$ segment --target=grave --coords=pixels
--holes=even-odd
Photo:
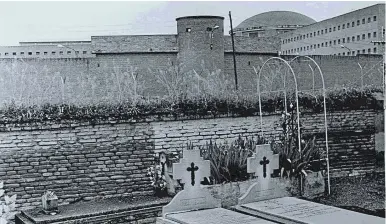
[[[176,179],[180,179],[184,185],[184,189],[177,194],[168,205],[164,206],[162,210],[162,217],[157,218],[157,224],[174,224],[179,223],[190,224],[205,223],[209,224],[213,223],[220,224],[234,224],[238,223],[253,224],[273,224],[274,222],[228,210],[221,208],[221,202],[213,197],[207,189],[202,187],[200,183],[203,179],[205,177],[210,175],[210,162],[203,159],[200,155],[200,150],[183,150],[183,157],[179,163],[173,164],[173,177]]]
[[[248,172],[254,173],[258,178],[257,182],[250,186],[246,194],[239,198],[239,202],[235,209],[237,211],[257,217],[264,218],[275,222],[295,224],[299,223],[304,224],[314,224],[337,223],[344,222],[358,224],[366,224],[364,223],[379,224],[384,223],[385,219],[330,206],[304,200],[293,197],[289,197],[283,185],[270,175],[273,170],[279,167],[278,162],[278,157],[272,153],[269,145],[256,146],[256,153],[250,158],[248,158],[247,168]]]

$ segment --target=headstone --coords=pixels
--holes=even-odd
[[[238,223],[253,224],[273,224],[273,222],[250,216],[233,211],[221,208],[221,201],[213,197],[207,188],[201,187],[201,179],[210,175],[210,162],[204,160],[200,155],[199,150],[183,150],[183,157],[179,163],[173,164],[173,177],[180,180],[185,184],[184,189],[177,194],[168,205],[164,206],[162,210],[162,217],[157,218],[157,224],[173,224],[177,223],[192,224],[202,223],[211,224],[234,224]]]
[[[320,224],[331,223],[370,224],[378,224],[385,223],[385,219],[352,211],[308,201],[292,197],[282,197],[263,201],[246,204],[241,205],[240,211],[246,212],[246,213],[282,223]]]
[[[257,176],[257,182],[251,185],[247,191],[239,200],[238,205],[242,204],[258,201],[276,198],[281,197],[288,196],[285,183],[279,180],[279,178],[272,178],[271,175],[275,169],[279,169],[279,154],[273,154],[270,144],[266,144],[262,145],[256,145],[256,151],[253,156],[247,159],[247,173],[253,173],[254,176]]]

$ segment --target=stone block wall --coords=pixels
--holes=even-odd
[[[153,135],[150,124],[142,123],[131,125],[125,123],[113,125],[106,124],[93,126],[80,124],[58,125],[50,125],[42,126],[38,129],[30,127],[8,127],[6,131],[0,132],[0,179],[4,180],[6,189],[9,194],[18,194],[17,203],[24,207],[33,207],[41,205],[41,197],[46,190],[52,190],[59,196],[59,203],[67,203],[81,199],[87,200],[92,198],[109,197],[120,195],[145,195],[151,193],[152,189],[146,176],[147,168],[154,163],[153,150],[153,143],[147,140]]]
[[[6,192],[10,195],[18,194],[18,202],[19,209],[40,206],[42,194],[47,190],[55,191],[60,199],[60,203],[68,203],[82,198],[86,200],[103,197],[126,196],[141,194],[151,194],[152,190],[145,170],[154,163],[154,155],[161,150],[180,150],[186,147],[186,142],[191,142],[196,146],[203,145],[212,139],[218,142],[235,140],[239,135],[243,137],[256,137],[263,134],[260,127],[260,116],[251,117],[224,117],[201,119],[175,118],[166,118],[162,121],[157,118],[152,118],[142,122],[115,121],[92,124],[85,122],[73,122],[57,124],[51,123],[40,124],[6,125],[0,128],[0,179],[4,180]],[[355,170],[360,173],[369,172],[375,165],[374,121],[376,112],[372,110],[357,110],[355,111],[335,111],[327,114],[329,129],[329,150],[331,171],[339,175],[345,175]],[[303,125],[304,133],[317,134],[317,146],[325,149],[324,128],[324,116],[320,114],[303,113],[301,118]],[[263,119],[264,136],[269,139],[278,139],[281,132],[280,115],[265,115]]]

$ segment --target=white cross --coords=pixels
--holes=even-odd
[[[210,177],[210,161],[203,159],[200,155],[200,150],[183,150],[183,158],[181,158],[179,163],[173,163],[173,179],[180,179],[183,184],[184,182],[184,188],[196,187],[199,186],[204,177]]]

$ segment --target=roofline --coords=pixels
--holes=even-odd
[[[224,20],[224,17],[218,16],[203,15],[201,16],[188,16],[180,17],[176,18],[176,21],[183,19],[213,19],[215,18]]]
[[[364,8],[362,8],[355,10],[342,14],[338,15],[334,17],[329,18],[324,20],[322,20],[318,22],[307,25],[304,26],[297,29],[298,30],[309,27],[310,26],[330,20],[346,15],[351,13],[355,13],[355,12],[363,10],[368,8],[377,6],[378,5],[384,5],[385,7],[385,3],[378,3]],[[280,35],[282,36],[290,34],[295,31],[290,31],[288,32]]]
[[[26,42],[19,42],[19,44],[36,44],[34,43],[42,44],[57,43],[91,43],[91,41],[28,41]]]
[[[129,37],[134,36],[132,37],[139,36],[177,36],[177,34],[146,34],[142,35],[141,34],[137,35],[105,35],[91,36],[91,39],[94,38],[112,37]]]

